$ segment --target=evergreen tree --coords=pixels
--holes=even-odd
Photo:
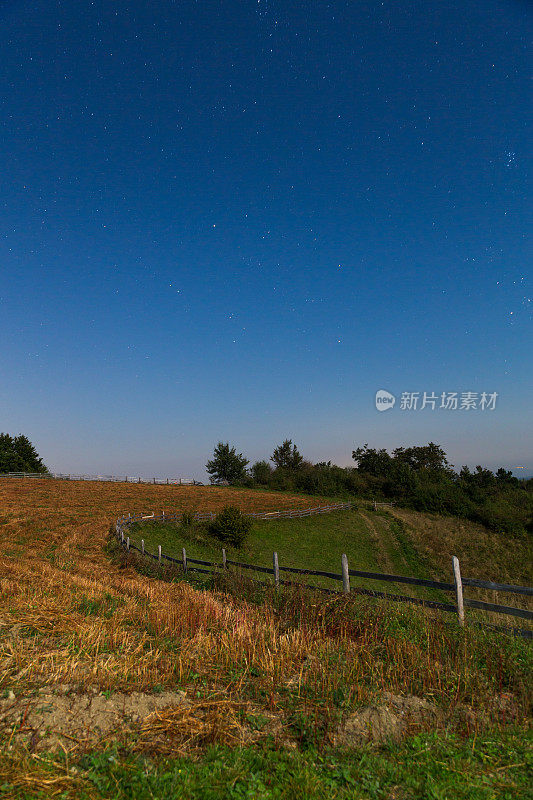
[[[48,471],[42,460],[39,456],[35,448],[28,438],[22,434],[17,436],[13,437],[6,433],[0,433],[0,473],[14,472],[47,473]]]

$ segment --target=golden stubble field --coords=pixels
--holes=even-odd
[[[110,527],[122,513],[176,511],[217,511],[230,502],[245,511],[318,505],[320,500],[270,493],[256,493],[245,490],[211,487],[180,487],[137,484],[47,480],[19,480],[0,478],[0,529],[2,537],[2,579],[13,579],[19,586],[33,584],[33,576],[40,578],[39,583],[57,580],[65,590],[78,587],[83,579],[94,583],[94,589],[108,587],[117,580],[122,584],[126,576],[105,556],[103,547]],[[145,582],[132,574],[130,579]]]
[[[120,565],[105,553],[109,528],[123,512],[218,510],[230,502],[247,511],[318,505],[321,499],[208,487],[181,487],[110,483],[0,479],[0,526],[2,546],[0,561],[0,687],[4,692],[0,712],[7,741],[22,739],[32,750],[44,744],[80,745],[106,738],[119,721],[124,728],[125,698],[135,691],[139,712],[129,716],[142,726],[142,712],[148,715],[167,702],[181,707],[174,728],[188,718],[187,731],[201,733],[203,716],[209,719],[224,705],[226,718],[235,714],[232,698],[238,690],[239,679],[230,692],[226,678],[218,681],[228,664],[265,662],[276,672],[273,662],[285,653],[302,661],[297,635],[280,637],[271,615],[254,607],[221,599],[183,583],[178,585],[147,577]],[[180,688],[202,675],[209,675],[210,700],[192,716]],[[95,717],[95,699],[104,692],[110,707]],[[35,704],[44,702],[50,705],[52,693],[61,699],[39,717]],[[145,694],[157,687],[156,700],[146,702]],[[63,731],[59,741],[50,726]],[[224,726],[230,741],[232,725]],[[63,706],[64,714],[58,716],[58,706]],[[167,686],[175,695],[164,694]],[[152,738],[158,726],[151,725]]]

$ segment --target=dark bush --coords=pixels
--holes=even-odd
[[[249,533],[252,527],[252,519],[242,514],[238,508],[231,506],[226,506],[215,518],[208,526],[209,533],[221,541],[238,547],[242,546],[246,537]]]

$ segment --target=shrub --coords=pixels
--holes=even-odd
[[[181,516],[181,522],[182,526],[186,526],[189,527],[193,525],[194,521],[194,515],[192,512],[188,511],[184,511]]]
[[[241,547],[253,524],[251,519],[243,515],[239,509],[233,506],[226,506],[223,509],[208,526],[209,533],[223,542],[226,542],[237,547]]]

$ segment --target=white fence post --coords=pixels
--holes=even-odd
[[[130,538],[128,535],[127,540],[127,549],[129,552],[130,546]]]
[[[141,551],[144,556],[145,550],[145,543],[143,538],[141,541]]]
[[[161,563],[162,557],[162,552],[161,545],[158,545],[158,559],[159,563]]]
[[[279,572],[278,553],[274,551],[273,554],[273,561],[274,577],[276,588],[279,588],[280,579],[279,574]]]
[[[454,575],[455,589],[456,593],[457,613],[460,626],[464,626],[464,611],[463,594],[462,581],[458,557],[454,556],[452,558]]]
[[[222,548],[222,565],[224,570],[227,569],[227,561],[226,552],[225,548]]]
[[[186,551],[185,547],[183,548],[182,549],[182,554],[183,568],[185,574],[187,571],[187,560]]]
[[[342,573],[343,591],[346,595],[350,593],[350,585],[349,570],[348,559],[346,554],[342,554],[341,564],[342,568]]]

